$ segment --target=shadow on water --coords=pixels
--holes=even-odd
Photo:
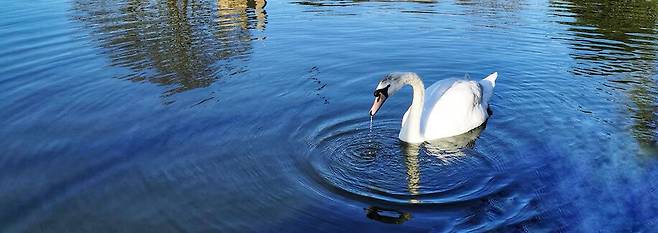
[[[384,208],[373,206],[369,206],[371,207],[366,208],[366,216],[370,219],[381,222],[391,224],[401,224],[411,219],[411,213],[399,211],[394,209]]]
[[[253,34],[254,30],[264,31],[267,20],[266,0],[220,0],[216,2],[204,0],[186,0],[180,1],[164,0],[152,1],[124,0],[111,3],[95,0],[75,0],[73,4],[74,19],[90,29],[92,35],[109,56],[112,66],[129,68],[129,73],[118,77],[138,82],[147,82],[172,87],[163,94],[167,96],[197,88],[207,87],[218,79],[227,78],[246,71],[244,63],[250,58],[253,40],[259,39]]]
[[[658,1],[616,1],[602,0],[594,1],[568,0],[566,1],[551,1],[551,6],[554,14],[558,16],[569,16],[571,20],[563,20],[558,23],[568,26],[566,40],[571,48],[570,56],[576,61],[570,72],[576,76],[593,77],[604,77],[608,83],[604,84],[612,89],[624,92],[630,99],[627,109],[633,121],[631,131],[633,136],[638,141],[642,151],[646,154],[658,155],[658,133],[657,129],[658,119],[658,104],[656,96],[658,95],[658,80],[656,70],[657,62],[656,58],[658,42],[657,28],[658,16]]]

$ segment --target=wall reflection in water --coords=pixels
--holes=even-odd
[[[218,79],[246,71],[244,64],[251,54],[254,30],[265,30],[267,15],[265,10],[266,0],[246,0],[240,1],[220,0],[216,2],[201,0],[162,0],[154,1],[124,0],[110,3],[98,0],[77,0],[72,3],[74,19],[81,22],[85,27],[91,29],[91,34],[105,50],[111,61],[111,65],[128,68],[129,72],[119,77],[130,80],[150,82],[170,87],[164,94],[169,95],[197,88],[209,86]]]
[[[630,99],[628,110],[634,122],[631,131],[644,150],[652,154],[658,154],[656,150],[658,114],[658,105],[656,98],[658,91],[656,67],[657,63],[656,57],[658,42],[657,28],[658,16],[658,3],[654,1],[623,1],[601,0],[594,1],[574,0],[552,1],[551,6],[556,16],[569,16],[569,21],[565,20],[558,23],[568,26],[567,42],[571,48],[570,56],[575,60],[575,65],[570,68],[570,72],[578,76],[595,77],[606,77],[614,89],[623,89]]]

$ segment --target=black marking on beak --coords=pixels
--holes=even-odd
[[[380,95],[378,94],[381,94],[387,98],[388,98],[388,89],[390,86],[390,84],[385,87],[380,89],[375,90],[373,94],[376,97]]]

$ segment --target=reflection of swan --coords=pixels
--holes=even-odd
[[[410,85],[413,90],[413,101],[402,120],[402,125],[399,135],[400,140],[410,143],[416,143],[463,134],[481,125],[489,116],[487,112],[488,102],[492,95],[497,73],[492,74],[482,80],[478,81],[459,79],[446,79],[436,82],[425,90],[422,80],[417,74],[409,72],[403,73],[392,73],[386,76],[378,85],[374,93],[376,97],[369,114],[373,117],[387,98],[395,93],[405,85]]]
[[[429,153],[437,158],[445,161],[454,158],[459,158],[453,155],[463,155],[460,151],[464,148],[472,146],[474,142],[479,136],[487,124],[483,124],[478,127],[466,133],[451,137],[429,141],[423,144],[422,145]],[[401,146],[401,150],[404,156],[405,165],[407,169],[407,184],[409,193],[413,195],[419,194],[420,183],[421,181],[420,176],[421,172],[419,164],[419,158],[421,145],[407,143],[402,142]],[[409,202],[414,203],[418,203],[418,200],[414,199],[410,199]]]
[[[472,146],[473,142],[477,139],[482,131],[486,127],[486,123],[479,126],[463,134],[451,137],[432,140],[423,145],[430,154],[439,156],[444,154],[451,153],[460,153],[461,149]]]
[[[418,190],[420,186],[420,169],[418,160],[420,147],[418,144],[409,144],[404,142],[400,145],[404,157],[405,165],[407,169],[407,184],[408,190],[410,194],[415,195],[419,194]],[[411,199],[410,202],[413,203],[417,203],[417,199]]]

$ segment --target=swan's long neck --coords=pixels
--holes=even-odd
[[[408,111],[408,114],[403,122],[399,137],[401,140],[412,143],[422,143],[424,139],[421,133],[421,118],[423,109],[425,92],[424,85],[422,81],[419,76],[413,73],[409,73],[404,75],[402,79],[403,83],[411,86],[413,90],[413,98],[412,103]]]

